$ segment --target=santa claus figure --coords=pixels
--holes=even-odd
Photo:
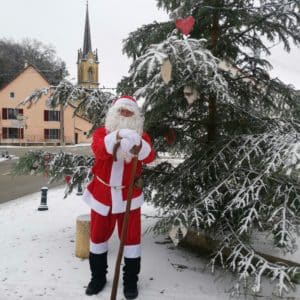
[[[107,114],[104,127],[98,128],[93,135],[92,149],[95,156],[95,163],[93,167],[93,179],[89,184],[83,195],[83,199],[91,208],[90,249],[89,259],[91,272],[91,279],[86,290],[87,295],[98,294],[106,284],[108,241],[112,234],[116,223],[118,228],[119,238],[121,234],[132,165],[132,159],[134,155],[138,156],[138,161],[128,226],[124,247],[124,263],[123,274],[124,294],[126,299],[134,299],[138,296],[137,283],[140,270],[141,248],[141,213],[140,208],[144,201],[142,187],[138,184],[142,170],[142,165],[152,162],[155,157],[150,138],[143,130],[143,117],[135,99],[129,96],[122,96],[115,101]]]

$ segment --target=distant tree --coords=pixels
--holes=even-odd
[[[66,68],[66,64],[61,59],[57,57],[54,47],[50,45],[45,45],[40,41],[33,39],[25,39],[20,42],[16,42],[12,40],[4,39],[0,39],[0,88],[4,85],[12,80],[24,67],[25,63],[32,64],[46,77],[51,84],[57,84],[64,76],[68,75]]]

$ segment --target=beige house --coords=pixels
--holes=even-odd
[[[0,90],[0,144],[20,144],[24,145],[39,144],[60,144],[61,121],[60,108],[52,109],[47,107],[46,102],[49,95],[43,95],[41,99],[29,107],[21,107],[17,105],[38,89],[48,88],[49,84],[46,78],[33,66],[29,65],[22,70],[14,79]],[[98,88],[99,84],[98,79],[98,70],[99,64],[97,50],[92,50],[90,26],[89,21],[88,6],[87,4],[86,9],[83,48],[78,50],[77,64],[78,72],[78,85],[85,88]],[[77,115],[73,117],[75,107],[70,104],[64,109],[63,116],[64,129],[63,131],[65,144],[70,144],[87,143],[91,142],[91,138],[87,138],[87,133],[91,129],[92,125],[89,121]]]
[[[60,108],[51,109],[45,104],[49,95],[43,95],[41,99],[29,107],[18,107],[18,104],[29,96],[35,90],[49,87],[49,84],[45,77],[36,69],[30,65],[25,68],[9,83],[0,90],[0,144],[16,144],[20,145],[41,144],[60,144],[60,128],[61,124],[60,119]],[[64,110],[64,138],[65,144],[69,144],[88,143],[92,141],[87,137],[87,133],[93,125],[91,123],[79,116],[73,117],[74,107],[69,105]]]

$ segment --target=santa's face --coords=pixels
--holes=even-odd
[[[130,106],[131,107],[121,106],[112,106],[108,111],[105,122],[105,128],[110,132],[112,132],[116,130],[125,129],[131,129],[136,130],[141,135],[143,131],[143,127],[144,119],[138,107],[134,107]]]
[[[120,116],[127,117],[132,117],[134,114],[135,113],[125,108],[119,108],[118,113],[119,111]]]

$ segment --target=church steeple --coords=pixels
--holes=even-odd
[[[89,19],[88,3],[87,1],[86,8],[85,24],[84,33],[83,50],[79,49],[78,52],[78,57],[77,61],[78,69],[78,84],[83,87],[88,88],[97,88],[99,84],[98,81],[98,63],[99,65],[98,58],[97,49],[94,51],[92,50],[91,35]]]
[[[91,37],[90,29],[89,18],[88,6],[88,2],[87,1],[86,8],[86,12],[85,25],[84,36],[83,51],[83,55],[87,55],[89,53],[87,52],[92,52]]]

